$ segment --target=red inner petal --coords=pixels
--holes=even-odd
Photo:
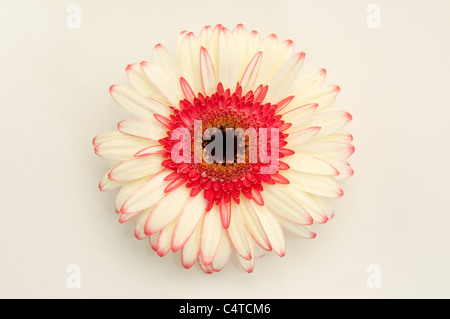
[[[241,193],[248,198],[256,201],[258,205],[263,205],[263,200],[260,194],[263,190],[263,183],[270,184],[280,183],[285,184],[290,182],[279,174],[279,170],[285,170],[289,168],[285,163],[281,162],[277,170],[271,174],[261,173],[262,167],[267,167],[270,163],[264,163],[259,156],[259,149],[256,163],[249,163],[248,139],[246,139],[246,154],[244,163],[220,163],[203,161],[195,164],[193,143],[194,129],[194,120],[200,120],[202,124],[202,135],[207,128],[217,128],[224,132],[228,128],[255,129],[259,142],[259,128],[277,128],[279,132],[279,158],[292,155],[293,151],[285,147],[287,134],[283,133],[290,125],[282,120],[280,115],[275,115],[278,105],[267,103],[261,104],[267,92],[268,86],[259,86],[255,92],[250,91],[242,97],[242,87],[238,84],[234,93],[231,93],[230,89],[224,90],[222,84],[218,83],[217,92],[209,96],[204,96],[200,93],[191,102],[187,99],[180,101],[180,110],[175,109],[169,119],[165,118],[161,119],[164,125],[169,128],[167,136],[159,141],[164,148],[163,157],[168,158],[161,163],[165,168],[175,171],[170,176],[173,187],[169,187],[167,191],[182,185],[184,180],[187,188],[192,188],[190,196],[198,196],[203,190],[203,197],[208,201],[207,212],[213,207],[214,203],[227,208],[232,198],[239,205]],[[177,163],[172,160],[172,150],[178,139],[171,140],[172,132],[178,128],[186,128],[190,133],[192,138],[190,163]],[[269,150],[270,137],[267,145]]]

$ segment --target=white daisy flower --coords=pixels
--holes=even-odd
[[[292,40],[280,41],[274,33],[262,40],[256,31],[248,32],[240,23],[232,31],[220,25],[203,28],[198,37],[191,32],[180,32],[175,62],[165,47],[159,44],[154,47],[152,60],[128,65],[126,71],[132,86],[113,85],[110,90],[113,99],[132,114],[132,118],[119,122],[116,131],[103,133],[94,138],[95,153],[111,161],[112,167],[100,181],[99,188],[103,191],[118,189],[114,205],[121,222],[136,219],[135,236],[139,239],[148,239],[152,248],[161,256],[181,250],[182,265],[188,269],[197,262],[206,273],[221,271],[233,254],[246,272],[253,272],[255,258],[270,250],[280,256],[285,256],[285,229],[303,238],[315,238],[312,223],[324,223],[335,215],[326,198],[342,197],[343,193],[338,181],[354,174],[346,159],[354,152],[351,135],[342,129],[352,118],[348,112],[330,109],[341,89],[334,85],[323,85],[327,71],[321,69],[305,75],[299,75],[306,56],[304,52],[294,53]]]

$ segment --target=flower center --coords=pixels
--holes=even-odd
[[[173,114],[170,118],[159,119],[169,129],[168,136],[159,141],[166,151],[162,154],[167,159],[161,163],[165,168],[175,171],[165,179],[172,181],[165,191],[169,191],[184,184],[191,189],[191,196],[196,196],[203,191],[203,196],[208,201],[207,212],[215,205],[228,204],[232,198],[238,204],[241,194],[263,206],[262,197],[260,193],[264,189],[262,184],[289,183],[289,181],[277,172],[283,169],[288,169],[287,165],[280,161],[278,166],[278,159],[289,155],[293,152],[284,148],[287,135],[282,132],[291,125],[281,120],[281,115],[275,115],[277,106],[269,103],[262,104],[268,87],[259,86],[256,90],[242,96],[242,88],[238,85],[232,95],[230,89],[225,90],[219,82],[216,93],[206,97],[200,93],[192,101],[184,100],[180,101],[180,109],[174,109]],[[174,137],[176,129],[185,129],[189,134],[189,140],[184,144],[188,147],[183,162],[176,159],[173,154],[178,154],[178,143],[182,143],[178,137]],[[271,159],[277,159],[277,167],[264,173],[264,169],[274,166]],[[267,136],[263,136],[265,132],[269,132]],[[200,154],[202,158],[195,157]]]
[[[201,172],[201,175],[221,181],[228,181],[240,178],[251,170],[251,165],[248,160],[249,156],[249,140],[245,137],[244,130],[250,127],[252,123],[245,116],[244,112],[239,112],[229,109],[214,110],[214,109],[204,113],[199,118],[203,126],[202,132],[202,136],[207,138],[202,140],[202,149],[205,150],[211,149],[210,154],[207,154],[201,164],[197,166]]]

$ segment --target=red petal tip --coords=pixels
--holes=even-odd
[[[346,112],[345,111],[347,119],[347,123],[351,122],[353,119],[353,117],[350,113]],[[353,137],[352,138],[353,140]]]

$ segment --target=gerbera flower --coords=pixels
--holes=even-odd
[[[120,222],[136,219],[135,236],[139,239],[148,239],[152,248],[161,256],[181,250],[182,265],[188,269],[197,262],[205,272],[220,271],[233,254],[247,272],[253,271],[255,258],[271,251],[280,256],[285,256],[285,230],[304,238],[312,238],[316,236],[310,224],[324,223],[334,216],[326,198],[342,197],[343,192],[337,181],[353,175],[353,171],[346,160],[353,153],[352,136],[341,129],[352,119],[348,112],[330,109],[341,88],[334,85],[323,85],[326,73],[324,69],[300,76],[306,53],[293,53],[293,41],[279,41],[274,33],[261,40],[257,31],[247,32],[240,23],[232,31],[220,25],[203,28],[198,37],[191,32],[181,32],[177,42],[176,63],[162,44],[154,46],[152,60],[128,65],[126,72],[133,86],[114,85],[109,89],[113,99],[134,116],[117,124],[117,130],[101,134],[94,138],[95,154],[110,160],[112,167],[99,182],[100,191],[119,189],[115,202],[115,211],[120,214]],[[226,129],[242,130],[228,141],[225,137]],[[211,139],[210,129],[215,129],[215,139]],[[245,135],[250,129],[254,136]],[[207,148],[216,142],[215,149]],[[218,143],[223,132],[222,144]]]

